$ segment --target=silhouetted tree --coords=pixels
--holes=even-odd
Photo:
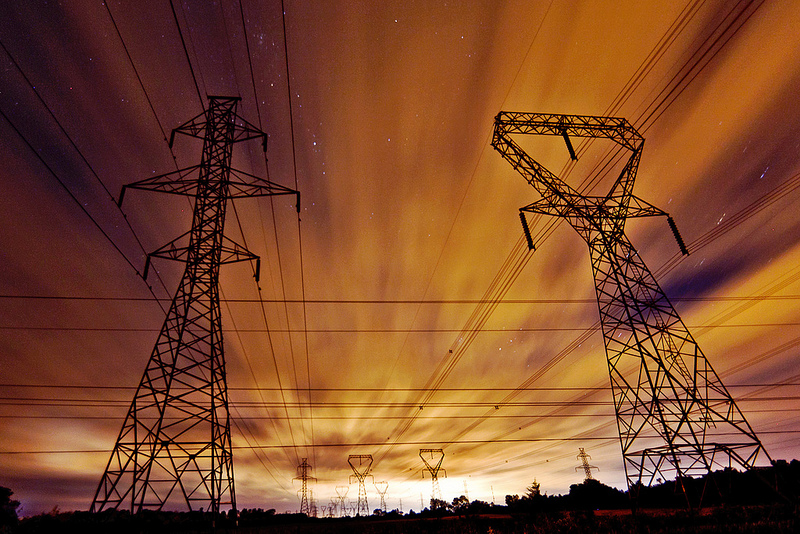
[[[624,492],[612,487],[606,485],[594,479],[587,479],[580,484],[574,484],[570,486],[569,498],[572,509],[613,509],[624,508],[628,506],[628,500]]]
[[[443,510],[447,510],[449,507],[448,503],[444,500],[432,498],[430,502],[430,510],[432,511]]]
[[[532,484],[526,488],[526,497],[530,499],[536,498],[541,495],[540,489],[540,485],[535,478]]]
[[[453,499],[452,506],[452,512],[459,514],[466,514],[470,503],[466,496],[462,495]]]
[[[20,502],[12,499],[13,491],[7,487],[0,486],[0,531],[5,531],[6,527],[14,526],[18,520],[17,509],[20,505]]]

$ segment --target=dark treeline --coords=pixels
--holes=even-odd
[[[302,514],[277,514],[274,509],[243,509],[236,515],[231,513],[215,515],[201,512],[145,512],[138,514],[113,510],[98,513],[82,512],[54,512],[21,519],[17,518],[16,509],[19,505],[8,488],[0,488],[0,534],[71,533],[90,534],[112,532],[120,534],[159,533],[203,533],[207,532],[261,534],[305,533],[332,534],[350,532],[382,534],[411,533],[473,533],[522,534],[588,532],[645,532],[654,534],[672,532],[800,532],[798,501],[800,494],[800,461],[776,461],[771,467],[745,472],[722,470],[702,478],[666,482],[650,487],[633,488],[635,497],[593,479],[572,485],[566,495],[546,495],[535,481],[520,495],[507,495],[503,506],[459,496],[450,502],[432,500],[429,508],[403,515],[396,510],[386,513],[377,510],[369,517],[341,518],[310,518]]]

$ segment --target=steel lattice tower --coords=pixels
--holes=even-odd
[[[376,490],[379,494],[380,498],[380,507],[381,511],[385,514],[387,512],[385,498],[386,493],[388,489],[388,481],[379,481],[374,484]]]
[[[316,478],[310,475],[311,468],[313,467],[307,463],[307,458],[302,458],[301,464],[297,468],[297,476],[293,479],[301,481],[301,488],[298,492],[300,496],[300,513],[303,513],[311,517],[316,517],[316,514],[313,509],[312,503],[310,503],[308,495],[308,481],[316,481]]]
[[[632,192],[644,140],[626,120],[621,118],[501,112],[496,117],[492,146],[537,190],[542,199],[520,209],[520,214],[529,246],[533,246],[524,212],[563,217],[589,245],[592,266],[628,488],[651,484],[658,474],[665,479],[701,475],[721,467],[753,468],[760,454],[769,457],[760,441],[624,232],[626,220],[633,217],[667,216],[683,253],[688,253],[671,218],[663,211],[635,196]],[[516,134],[563,136],[572,158],[577,159],[569,137],[608,139],[631,151],[631,155],[607,196],[588,196],[580,194],[528,155],[511,137]]]
[[[172,132],[171,146],[176,132],[204,140],[200,165],[145,179],[123,187],[120,205],[126,188],[146,190],[194,197],[192,230],[147,256],[146,276],[151,256],[185,262],[186,268],[171,304],[91,505],[92,512],[112,508],[138,512],[144,509],[160,510],[169,502],[194,510],[200,509],[217,514],[224,505],[236,510],[228,399],[218,286],[220,265],[259,258],[223,235],[226,206],[228,199],[291,194],[300,196],[294,191],[230,167],[233,143],[259,138],[266,150],[266,135],[236,114],[237,97],[209,97],[209,108]]]
[[[579,453],[576,458],[581,461],[581,466],[575,468],[576,471],[583,469],[585,476],[585,480],[593,480],[591,469],[599,469],[595,466],[590,465],[588,461],[591,457],[588,453],[586,453],[583,447],[579,447]]]
[[[355,515],[370,515],[366,492],[365,479],[372,476],[370,472],[373,461],[372,455],[349,455],[348,462],[352,469],[354,474],[350,476],[350,483],[355,478],[359,485],[359,489],[358,498],[355,510]]]
[[[328,513],[327,517],[337,517],[338,513],[338,499],[332,497],[329,502],[329,504],[327,508]]]
[[[443,449],[420,449],[419,455],[425,466],[422,472],[423,479],[425,471],[430,472],[432,483],[432,487],[431,500],[442,500],[438,479],[440,472],[446,476],[446,471],[441,467],[444,456]]]
[[[346,497],[349,490],[349,486],[340,485],[335,487],[335,490],[337,494],[338,508],[340,517],[345,517],[347,514],[347,504]]]

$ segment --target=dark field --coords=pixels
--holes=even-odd
[[[132,517],[125,514],[107,514],[93,515],[83,512],[39,516],[25,520],[7,532],[31,533],[175,533],[300,534],[342,534],[346,533],[387,534],[409,533],[414,534],[451,533],[486,534],[635,533],[799,533],[798,508],[791,506],[772,506],[768,507],[729,507],[704,509],[694,512],[667,510],[647,510],[632,514],[630,510],[564,512],[533,514],[492,514],[473,516],[451,516],[435,518],[405,517],[398,519],[376,518],[309,519],[295,515],[275,515],[271,520],[237,527],[220,524],[213,528],[208,518],[192,514],[147,514],[143,517]]]

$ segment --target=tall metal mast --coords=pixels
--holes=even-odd
[[[520,209],[525,235],[533,247],[524,212],[565,218],[589,246],[627,483],[632,490],[640,484],[650,485],[659,476],[665,478],[701,475],[721,467],[752,468],[761,454],[769,458],[762,444],[624,232],[625,221],[631,217],[669,216],[664,212],[632,194],[644,139],[626,120],[621,118],[501,112],[496,117],[492,145],[541,195],[542,199]],[[528,155],[511,137],[516,134],[562,136],[572,158],[577,159],[569,137],[608,139],[631,151],[630,157],[608,194],[604,196],[588,196],[580,194]],[[672,220],[667,218],[683,253],[688,253]]]
[[[365,479],[372,476],[370,473],[373,462],[373,455],[349,455],[348,462],[352,469],[354,474],[350,476],[350,483],[355,479],[359,485],[358,499],[356,504],[355,515],[362,515],[366,516],[370,515],[365,484]]]
[[[581,466],[575,468],[576,472],[581,469],[584,471],[585,479],[583,480],[593,480],[591,469],[599,469],[595,466],[590,465],[588,460],[592,457],[587,453],[586,453],[583,447],[579,447],[579,453],[576,458],[581,461]]]
[[[432,482],[432,491],[431,496],[432,506],[434,500],[441,501],[442,497],[438,479],[440,473],[446,477],[446,471],[441,466],[443,461],[444,455],[443,449],[420,449],[419,454],[425,466],[422,472],[423,479],[426,470],[430,475]]]
[[[341,485],[337,485],[335,489],[337,495],[336,499],[338,504],[339,517],[345,517],[348,511],[347,508],[348,508],[346,498],[347,494],[349,490],[349,486]]]
[[[259,138],[266,150],[266,134],[235,114],[239,97],[211,96],[207,110],[173,131],[170,147],[176,132],[203,140],[202,158],[199,165],[142,180],[123,187],[120,205],[126,188],[146,190],[194,197],[193,221],[191,230],[148,256],[144,277],[152,257],[186,262],[186,268],[170,307],[92,503],[92,512],[112,508],[138,512],[144,509],[161,510],[165,505],[217,513],[224,505],[236,510],[230,426],[218,283],[220,265],[240,261],[257,260],[256,279],[259,271],[257,256],[223,235],[227,199],[279,195],[296,195],[300,193],[230,167],[233,143]]]
[[[381,511],[385,514],[387,512],[385,499],[386,493],[388,489],[388,481],[380,481],[373,484],[380,496],[380,507]]]
[[[302,462],[297,468],[297,476],[293,479],[301,481],[301,488],[298,492],[300,496],[300,513],[308,515],[310,517],[316,517],[316,513],[312,513],[312,507],[309,501],[309,496],[308,481],[316,481],[316,478],[310,475],[311,468],[313,467],[307,463],[307,458],[302,458]]]

